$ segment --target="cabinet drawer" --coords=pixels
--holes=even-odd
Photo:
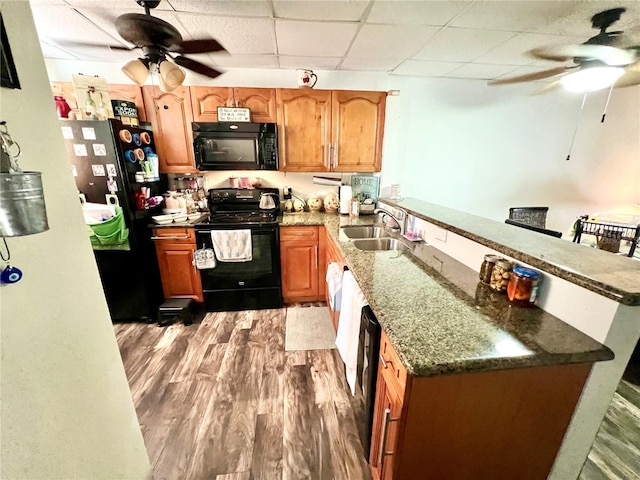
[[[318,227],[314,226],[287,226],[285,227],[280,227],[280,237],[281,241],[289,241],[304,240],[317,241],[319,237],[318,231]]]
[[[385,379],[391,380],[391,383],[394,383],[401,398],[403,398],[407,380],[407,372],[398,355],[393,348],[385,332],[383,331],[381,336],[380,351],[380,359],[383,369],[383,375],[385,375]]]
[[[164,241],[191,243],[195,243],[195,232],[193,228],[187,228],[172,227],[168,228],[159,228],[153,229],[152,240]]]

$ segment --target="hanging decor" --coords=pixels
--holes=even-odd
[[[22,271],[18,268],[9,264],[11,256],[5,237],[15,237],[39,233],[49,229],[43,193],[41,172],[23,172],[16,161],[21,153],[20,145],[13,140],[4,121],[0,121],[0,235],[4,249],[0,248],[0,259],[3,265],[0,274],[0,282],[4,284],[17,283],[22,277]]]

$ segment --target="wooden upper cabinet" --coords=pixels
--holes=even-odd
[[[193,148],[193,137],[191,124],[193,120],[191,98],[189,87],[179,87],[171,93],[161,92],[157,86],[143,86],[143,92],[144,102],[148,119],[152,124],[156,146],[158,153],[161,173],[179,173],[196,172]]]
[[[381,170],[382,156],[382,145],[386,99],[386,92],[362,91],[332,91],[332,139],[333,143],[332,170],[339,172],[376,172]]]
[[[217,107],[244,107],[250,109],[252,122],[266,122],[273,123],[277,122],[276,113],[276,96],[275,89],[259,88],[245,88],[196,86],[198,87],[191,87],[191,91],[194,121],[207,122],[218,122]]]
[[[234,88],[234,102],[234,106],[249,108],[251,111],[251,116],[252,122],[277,123],[276,106],[276,90],[263,88]]]
[[[147,118],[142,94],[142,90],[138,85],[118,84],[109,84],[108,87],[109,95],[111,100],[123,100],[133,102],[137,108],[138,118],[139,122],[148,122]]]
[[[217,107],[227,107],[232,106],[233,98],[233,88],[229,87],[217,87],[196,86],[190,87],[193,112],[193,121],[200,122],[218,122],[217,111]]]
[[[322,172],[329,170],[329,162],[331,138],[331,91],[292,89],[278,89],[278,96],[277,121],[279,129],[279,149],[280,169],[285,171]]]

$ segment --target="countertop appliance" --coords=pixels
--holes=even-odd
[[[369,458],[372,430],[378,363],[380,344],[381,328],[371,308],[367,305],[362,308],[358,350],[356,396],[360,398],[364,406],[364,420],[358,427],[364,451],[365,458]]]
[[[250,261],[231,262],[217,261],[214,268],[200,270],[206,311],[225,311],[279,308],[283,306],[281,282],[279,232],[278,221],[279,209],[260,209],[261,194],[272,193],[277,207],[279,203],[278,189],[272,188],[245,189],[222,188],[209,190],[209,206],[211,213],[205,220],[194,225],[198,248],[213,248],[212,232],[230,230],[250,230],[252,256]]]
[[[273,123],[224,122],[210,123],[193,122],[192,127],[194,139],[194,151],[197,168],[201,170],[278,170],[278,158],[277,125]]]
[[[161,213],[162,206],[149,207],[144,198],[160,195],[167,189],[167,177],[161,174],[152,181],[136,182],[136,173],[143,172],[142,162],[150,155],[155,155],[153,132],[123,124],[119,121],[111,119],[106,121],[59,121],[79,193],[90,203],[110,205],[118,204],[122,209],[125,224],[128,231],[128,249],[112,247],[93,248],[112,321],[136,320],[153,321],[157,313],[157,307],[163,302],[163,296],[156,254],[148,225],[152,223],[151,216]]]

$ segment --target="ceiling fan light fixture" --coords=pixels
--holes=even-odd
[[[617,79],[624,74],[624,68],[607,66],[599,66],[595,67],[585,68],[575,72],[566,75],[561,78],[560,82],[565,89],[571,92],[585,93],[607,88],[614,84]]]
[[[178,87],[181,86],[185,78],[185,72],[181,69],[175,64],[167,60],[165,60],[160,63],[158,70],[160,79],[165,83],[165,85],[173,90]]]
[[[123,73],[134,82],[140,86],[143,86],[148,78],[149,72],[148,66],[140,59],[137,59],[127,62],[121,69]]]

